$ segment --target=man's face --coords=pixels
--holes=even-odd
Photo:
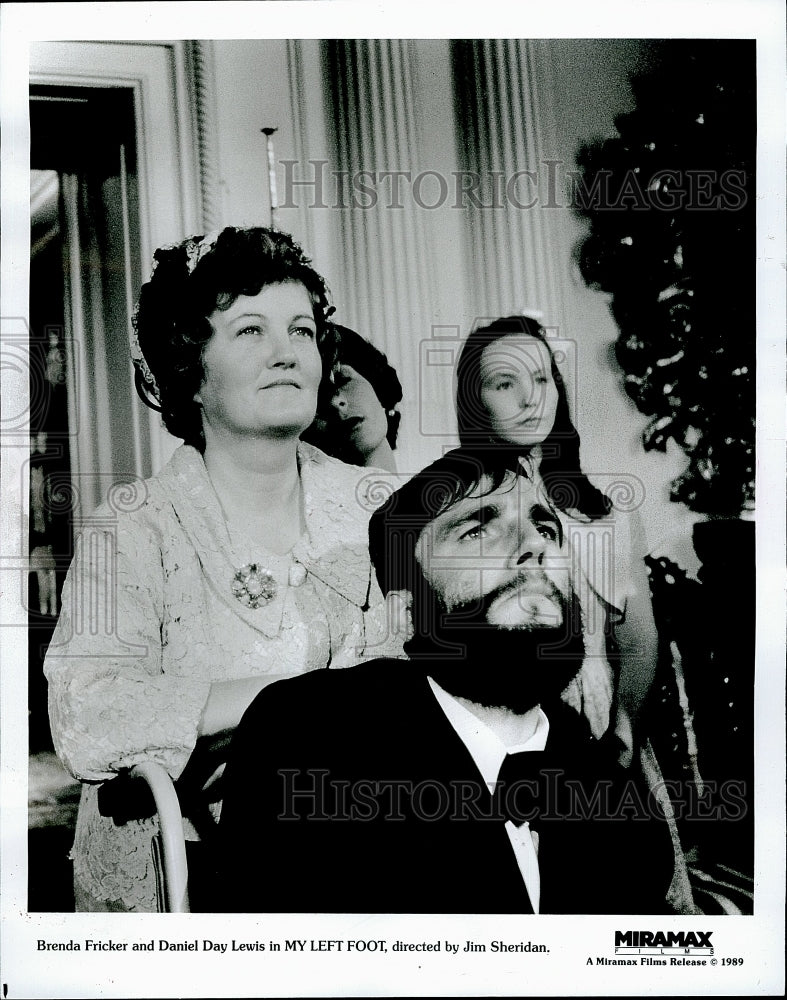
[[[408,656],[449,693],[480,705],[500,707],[518,714],[557,698],[580,669],[584,655],[581,608],[571,586],[561,524],[527,477],[511,473],[497,490],[488,493],[490,482],[482,480],[469,495],[449,508],[423,529],[416,545],[416,556],[425,586],[418,586],[412,596],[413,637],[404,645]]]
[[[486,492],[488,485],[482,481],[471,494],[441,514],[422,530],[416,548],[416,557],[424,577],[446,611],[483,606],[486,623],[506,629],[558,628],[564,624],[565,608],[571,592],[567,559],[563,550],[563,531],[557,516],[542,501],[533,482],[521,475],[511,473],[497,491]]]

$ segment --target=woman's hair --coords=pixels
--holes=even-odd
[[[455,373],[456,406],[460,444],[464,447],[492,446],[527,452],[525,447],[504,440],[493,430],[490,415],[482,401],[480,370],[481,358],[485,348],[506,336],[530,336],[544,343],[549,353],[552,377],[557,390],[557,402],[554,425],[541,445],[542,456],[539,473],[551,500],[558,508],[565,511],[575,509],[592,518],[604,517],[612,508],[611,501],[590,482],[580,467],[580,438],[570,416],[566,387],[543,328],[534,320],[524,316],[512,316],[499,319],[470,333],[461,350]]]
[[[395,408],[402,399],[403,391],[396,371],[390,364],[385,354],[354,330],[340,325],[334,325],[336,341],[336,366],[348,365],[369,382],[386,414],[387,424],[386,438],[392,449],[396,448],[401,413]],[[312,425],[301,437],[333,456],[351,462],[357,459],[350,446],[337,439],[337,421],[333,418],[332,401],[335,389],[331,382],[326,381],[321,385],[318,403],[317,417]]]
[[[204,451],[201,409],[194,399],[204,380],[203,352],[214,331],[207,317],[216,309],[227,310],[240,295],[256,296],[264,287],[290,281],[301,282],[311,298],[317,331],[316,342],[321,355],[324,382],[335,366],[335,333],[328,319],[333,310],[329,303],[327,286],[293,238],[285,233],[261,227],[245,228],[228,227],[216,235],[190,238],[173,247],[159,248],[154,255],[154,269],[150,279],[142,288],[133,321],[135,338],[132,344],[137,392],[146,404],[160,411],[169,433]]]
[[[396,371],[390,364],[385,354],[358,333],[346,327],[337,325],[335,329],[337,333],[338,365],[346,365],[351,367],[371,384],[388,420],[387,440],[392,449],[396,449],[396,444],[401,415],[395,408],[402,399],[403,393],[401,384]]]

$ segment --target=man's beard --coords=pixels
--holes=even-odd
[[[557,698],[580,669],[585,654],[581,609],[576,594],[566,599],[560,596],[562,624],[507,627],[490,624],[487,619],[488,608],[499,592],[486,595],[483,599],[458,606],[446,613],[432,588],[423,580],[422,600],[414,599],[413,612],[414,636],[403,646],[407,655],[449,693],[484,706],[506,708],[518,714]]]

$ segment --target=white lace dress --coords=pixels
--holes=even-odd
[[[101,907],[145,912],[155,910],[155,883],[151,847],[157,821],[145,820],[118,825],[98,812],[98,786],[117,772],[147,758],[160,762],[175,779],[189,759],[212,682],[268,674],[296,674],[322,667],[342,667],[377,656],[402,656],[398,640],[388,638],[383,601],[368,557],[367,530],[369,514],[391,492],[384,473],[347,466],[302,443],[298,451],[307,533],[286,557],[233,549],[221,509],[199,452],[182,445],[159,476],[117,489],[84,526],[63,591],[62,612],[45,661],[53,739],[60,759],[84,783],[73,850],[75,893]],[[236,569],[255,561],[267,567],[276,581],[277,593],[268,605],[255,610],[241,604],[230,588]]]

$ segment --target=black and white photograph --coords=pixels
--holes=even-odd
[[[299,0],[279,3],[5,3],[0,11],[2,123],[2,664],[1,668],[2,997],[588,995],[783,995],[785,878],[784,62],[782,2],[601,3],[594,11],[560,0],[549,9]]]

